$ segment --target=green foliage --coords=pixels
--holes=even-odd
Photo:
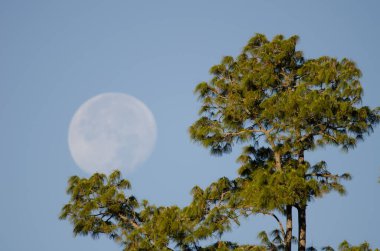
[[[334,249],[330,246],[326,246],[322,248],[322,251],[334,251]]]
[[[264,231],[259,233],[258,237],[263,245],[241,245],[226,241],[218,241],[206,247],[200,247],[199,241],[213,238],[215,234],[220,236],[226,231],[230,230],[232,223],[239,224],[238,216],[247,216],[252,209],[245,208],[240,200],[243,186],[238,181],[221,178],[203,190],[195,186],[192,191],[193,199],[189,206],[182,208],[176,206],[158,207],[151,205],[146,201],[139,203],[135,197],[125,194],[131,186],[128,181],[122,178],[118,170],[108,176],[96,173],[87,179],[74,176],[69,179],[67,192],[70,196],[70,202],[62,208],[60,219],[68,219],[74,226],[73,230],[75,235],[91,235],[94,239],[103,234],[118,242],[127,250],[172,250],[170,243],[177,250],[222,251],[245,251],[284,250],[284,230],[276,229],[271,232],[270,236]],[[372,251],[367,242],[357,246],[352,246],[346,241],[339,246],[340,251]],[[322,250],[334,250],[330,247],[326,247]],[[295,236],[291,240],[296,241]]]
[[[237,160],[242,164],[238,171],[241,177],[237,180],[241,189],[240,196],[244,206],[253,205],[258,211],[279,209],[283,205],[301,205],[305,204],[314,197],[321,197],[325,194],[331,191],[336,191],[341,194],[345,194],[345,188],[340,184],[341,180],[348,180],[352,177],[347,173],[340,175],[334,175],[327,170],[327,164],[323,161],[311,166],[306,160],[300,164],[298,160],[291,158],[290,154],[282,156],[282,170],[276,171],[273,151],[269,148],[257,148],[250,146],[244,148],[243,153]]]
[[[379,249],[371,249],[369,243],[365,242],[357,246],[353,246],[348,242],[345,240],[339,245],[338,250],[341,251],[379,251]],[[334,251],[334,249],[332,247],[328,246],[323,248],[322,249],[322,250],[327,251]]]
[[[245,144],[242,153],[238,160],[242,164],[238,171],[241,177],[237,179],[239,190],[236,201],[244,208],[248,207],[254,212],[259,213],[277,210],[283,212],[284,207],[289,205],[304,211],[308,201],[335,190],[342,195],[346,192],[340,180],[351,179],[349,174],[336,175],[328,171],[326,163],[322,161],[312,166],[304,159],[304,153],[326,145],[336,145],[345,150],[355,147],[356,143],[373,130],[373,126],[380,122],[380,108],[372,109],[366,106],[360,106],[363,93],[360,81],[361,73],[354,62],[345,58],[341,60],[325,56],[315,59],[305,59],[302,52],[297,50],[298,36],[287,38],[281,35],[275,36],[270,42],[263,34],[258,34],[250,40],[237,57],[225,56],[219,64],[210,68],[211,81],[199,83],[195,90],[201,103],[199,113],[201,117],[189,128],[191,138],[210,150],[212,154],[220,155],[230,152],[235,144]],[[300,240],[303,244],[307,241]]]
[[[198,85],[195,90],[202,104],[200,111],[202,117],[191,126],[189,131],[192,138],[206,147],[210,148],[213,154],[220,154],[230,151],[233,143],[250,141],[256,143],[261,136],[265,136],[267,143],[273,144],[283,152],[300,149],[307,150],[312,149],[318,145],[337,144],[346,148],[354,146],[358,139],[362,138],[364,134],[371,132],[373,125],[379,122],[378,110],[359,106],[362,96],[362,89],[359,79],[361,74],[355,63],[347,59],[339,61],[335,58],[323,57],[316,59],[305,60],[301,52],[296,50],[298,37],[294,36],[286,39],[282,36],[276,36],[272,41],[268,41],[264,35],[258,34],[249,41],[240,55],[235,58],[228,56],[223,58],[220,64],[212,67],[209,71],[213,76],[210,82],[203,82]]]
[[[369,243],[365,242],[357,246],[353,246],[346,241],[343,241],[339,246],[338,250],[341,251],[371,251]]]
[[[96,174],[87,179],[74,176],[69,179],[67,192],[70,196],[70,202],[63,207],[60,218],[67,219],[74,225],[74,235],[90,235],[94,238],[104,234],[118,242],[127,250],[242,250],[289,250],[290,242],[296,239],[291,235],[292,215],[287,210],[295,207],[300,210],[306,210],[307,203],[332,191],[346,194],[342,181],[352,179],[348,172],[340,175],[331,173],[323,160],[313,165],[304,159],[304,153],[326,145],[337,145],[346,150],[353,147],[380,122],[380,108],[373,109],[360,105],[363,93],[360,81],[361,73],[353,61],[346,59],[340,60],[326,56],[315,59],[305,59],[302,52],[297,50],[298,36],[286,38],[280,34],[270,41],[260,33],[250,39],[238,57],[227,56],[210,69],[211,81],[199,83],[195,89],[201,103],[200,117],[189,129],[191,138],[210,150],[212,154],[220,155],[231,152],[236,143],[244,146],[237,160],[239,164],[238,175],[235,179],[220,178],[204,189],[196,186],[191,191],[193,198],[188,206],[181,208],[177,206],[159,207],[137,199],[127,193],[131,183],[121,177],[120,172],[116,171],[110,175]],[[270,215],[280,226],[269,235],[264,231],[259,234],[262,245],[243,245],[221,240],[223,234],[231,230],[233,225],[239,225],[241,218],[256,214]],[[368,246],[352,247],[346,242],[341,245],[340,250],[370,250]],[[287,219],[286,230],[277,214],[286,214]],[[300,250],[305,250],[306,239],[298,241]],[[209,243],[217,239],[215,243],[202,247],[199,243]],[[334,250],[328,246],[323,250]],[[307,250],[316,250],[312,246]]]
[[[212,184],[205,190],[195,186],[192,192],[193,199],[189,206],[182,208],[176,206],[158,207],[151,205],[146,201],[139,202],[135,197],[127,195],[127,191],[130,187],[130,183],[121,177],[120,171],[116,171],[108,176],[96,173],[89,178],[81,178],[74,176],[69,179],[67,192],[70,196],[70,201],[62,208],[60,219],[68,219],[74,226],[73,230],[75,235],[90,235],[95,238],[102,234],[107,236],[119,243],[127,250],[172,250],[170,246],[180,250],[264,250],[259,246],[239,245],[228,242],[219,241],[207,247],[200,247],[199,242],[207,239],[212,240],[215,235],[220,236],[226,231],[230,230],[233,223],[238,224],[238,218],[233,203],[232,195],[237,185],[226,178],[222,178]]]
[[[206,251],[232,251],[230,250],[239,251],[263,251],[267,250],[266,248],[262,246],[248,245],[239,245],[235,243],[229,242],[219,241],[207,247],[203,248],[202,248],[199,250]]]
[[[139,205],[133,196],[125,196],[124,189],[130,189],[130,183],[126,180],[121,179],[120,172],[116,171],[108,177],[103,174],[95,174],[88,179],[82,178],[75,176],[71,177],[68,182],[67,192],[71,197],[71,201],[63,207],[60,217],[60,219],[64,219],[68,218],[74,226],[74,234],[86,235],[90,234],[95,238],[101,233],[108,234],[111,238],[120,239],[120,234],[119,227],[121,224],[126,231],[131,231],[136,223],[137,225],[139,220],[134,213],[134,209]],[[129,216],[130,220],[126,221],[122,219]]]

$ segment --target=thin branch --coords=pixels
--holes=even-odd
[[[118,216],[119,218],[123,220],[123,221],[128,223],[130,224],[135,228],[140,228],[140,227],[136,222],[132,220],[127,217],[126,217],[123,215],[119,213]]]
[[[331,179],[339,179],[340,177],[339,175],[335,175],[326,173],[320,174],[322,173],[310,173],[305,175],[307,176],[305,177],[310,177],[314,176],[315,177],[319,177]]]
[[[285,237],[285,232],[283,226],[283,225],[277,216],[273,213],[269,213],[261,212],[262,214],[267,215],[274,217],[277,222],[278,222],[280,229],[281,232],[284,237]]]

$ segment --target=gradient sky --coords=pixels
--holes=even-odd
[[[38,1],[0,0],[0,158],[1,162],[0,189],[1,207],[0,250],[9,251],[32,250],[44,251],[83,250],[122,250],[106,237],[95,241],[88,237],[73,237],[71,224],[58,220],[60,209],[68,200],[65,190],[67,179],[72,175],[89,176],[76,166],[68,150],[67,136],[69,123],[76,109],[89,98],[104,92],[121,92],[130,94],[143,101],[153,111],[158,127],[158,139],[152,156],[139,168],[124,176],[132,182],[133,193],[141,199],[145,198],[158,205],[185,204],[191,200],[189,192],[194,185],[205,186],[221,176],[235,177],[237,166],[235,159],[240,147],[232,154],[221,157],[212,157],[207,150],[191,142],[187,132],[189,125],[196,120],[199,104],[192,92],[196,84],[209,79],[208,69],[225,55],[236,55],[254,33],[265,33],[270,39],[274,34],[297,35],[301,38],[299,48],[304,51],[306,57],[333,56],[340,58],[347,57],[356,61],[363,73],[362,83],[365,93],[363,104],[373,106],[380,105],[379,93],[380,51],[380,1],[220,1],[102,1],[92,0]],[[370,137],[347,154],[330,147],[305,156],[313,161],[326,160],[333,171],[340,172],[350,171],[354,179],[347,183],[348,194],[344,197],[332,194],[310,204],[308,208],[308,244],[318,247],[337,244],[346,239],[355,244],[365,240],[380,248],[379,228],[380,222],[380,186],[377,182],[380,172],[379,152],[380,146],[380,127]],[[263,229],[270,230],[277,225],[271,218],[253,217],[236,231],[226,235],[224,239],[255,243],[257,233]]]

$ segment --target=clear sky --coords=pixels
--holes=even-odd
[[[191,200],[189,192],[194,185],[205,186],[221,176],[235,177],[237,166],[235,160],[238,150],[225,157],[211,157],[208,151],[190,141],[187,129],[196,119],[199,105],[193,91],[196,84],[209,79],[208,69],[225,55],[236,55],[254,33],[265,33],[270,39],[274,34],[297,35],[301,38],[299,48],[305,52],[306,57],[333,56],[340,58],[347,57],[356,61],[363,73],[362,83],[365,93],[363,105],[379,106],[380,38],[380,1],[220,1],[142,1],[54,0],[38,1],[0,0],[0,6],[0,216],[0,250],[9,251],[32,250],[46,251],[81,250],[121,250],[113,241],[103,238],[94,241],[89,237],[73,238],[72,229],[68,222],[58,220],[60,209],[68,200],[65,191],[67,179],[72,175],[89,176],[76,166],[68,150],[67,136],[69,123],[76,109],[89,98],[104,92],[124,92],[139,98],[151,109],[157,121],[158,137],[155,149],[150,159],[133,172],[123,175],[132,182],[133,192],[141,199],[145,198],[158,205],[185,204]],[[343,197],[333,194],[311,203],[308,209],[308,243],[319,247],[330,244],[335,246],[345,239],[355,244],[366,240],[380,248],[379,228],[380,222],[380,186],[377,182],[380,172],[379,152],[380,146],[380,127],[374,133],[351,152],[345,153],[333,148],[327,148],[305,156],[311,160],[325,159],[331,168],[337,172],[350,171],[354,179],[347,183],[348,195]],[[263,229],[270,230],[276,225],[271,218],[255,217],[235,232],[227,235],[226,239],[255,243],[257,233]]]

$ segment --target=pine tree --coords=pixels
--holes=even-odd
[[[186,207],[152,205],[146,200],[140,201],[129,193],[130,183],[121,177],[120,171],[116,171],[109,175],[95,174],[88,179],[74,176],[69,179],[67,192],[71,199],[62,209],[60,219],[67,219],[74,225],[74,235],[90,235],[95,238],[101,235],[106,235],[121,244],[125,250],[236,250],[291,250],[291,242],[298,241],[298,250],[306,250],[306,208],[309,201],[333,191],[344,194],[345,190],[340,181],[352,178],[348,173],[334,174],[330,172],[325,161],[310,163],[305,158],[305,153],[326,145],[334,145],[346,150],[352,148],[366,135],[372,132],[372,127],[380,121],[379,108],[374,109],[360,105],[363,92],[360,82],[361,72],[352,61],[347,59],[339,60],[326,56],[315,59],[305,59],[302,52],[296,49],[298,37],[294,36],[287,39],[280,35],[276,36],[270,42],[264,35],[258,34],[252,38],[237,57],[225,56],[221,62],[210,69],[212,79],[208,82],[202,82],[195,89],[201,102],[200,117],[189,129],[191,138],[211,150],[212,154],[221,155],[231,152],[234,146],[241,145],[243,150],[237,160],[239,164],[238,176],[233,179],[222,177],[203,189],[197,186],[192,189],[192,201]],[[239,226],[241,218],[258,214],[269,215],[279,226],[269,235],[264,231],[258,234],[263,245],[241,245],[227,241],[222,241],[220,237],[235,224]],[[297,239],[293,235],[293,207],[298,210],[299,233]],[[357,249],[346,243],[339,250],[370,250],[366,243]],[[285,225],[281,218],[281,213],[285,218]],[[199,243],[209,243],[205,247]],[[316,250],[311,246],[307,250]],[[324,250],[333,250],[330,246]]]
[[[169,250],[227,251],[231,250],[240,251],[250,250],[255,251],[264,251],[266,247],[257,245],[240,245],[231,242],[219,241],[203,247],[199,245],[199,241],[209,239],[216,234],[220,235],[231,228],[231,220],[237,219],[231,203],[227,204],[223,201],[229,201],[231,193],[227,192],[232,184],[226,178],[222,178],[205,190],[195,187],[192,192],[193,200],[188,207],[180,208],[176,206],[158,207],[151,205],[145,200],[139,201],[133,196],[127,194],[131,186],[128,180],[122,178],[119,171],[115,171],[108,176],[96,173],[89,178],[81,178],[74,176],[69,179],[67,192],[70,196],[70,201],[62,208],[60,219],[68,219],[74,226],[73,230],[75,235],[90,235],[94,238],[105,235],[121,244],[125,250],[158,250],[162,251]]]
[[[264,210],[275,209],[282,210],[287,217],[285,239],[286,250],[291,250],[292,222],[292,207],[298,208],[299,232],[299,250],[306,250],[306,206],[311,197],[324,194],[315,190],[321,189],[327,192],[326,187],[335,188],[344,193],[344,188],[339,182],[339,178],[349,178],[349,174],[333,175],[324,167],[320,168],[316,165],[315,172],[308,173],[309,166],[304,157],[305,152],[315,150],[318,146],[337,145],[346,150],[355,146],[358,140],[372,131],[372,127],[379,122],[379,110],[360,105],[363,92],[359,79],[362,74],[353,61],[346,59],[339,60],[326,56],[315,59],[305,59],[302,52],[296,49],[298,37],[294,36],[286,39],[281,35],[275,36],[271,42],[263,34],[256,34],[248,43],[236,58],[229,56],[224,57],[220,64],[213,66],[210,70],[212,77],[210,81],[200,83],[195,90],[202,104],[200,111],[201,118],[190,127],[190,133],[193,140],[210,149],[212,154],[219,155],[230,152],[235,144],[241,143],[247,145],[239,159],[243,164],[240,174],[248,171],[254,175],[245,186],[256,186],[257,191],[264,190],[265,201],[271,207],[262,204]],[[272,181],[272,190],[262,187],[266,184],[259,180],[264,176],[266,180],[271,175],[282,176],[291,176],[287,185],[293,187],[289,192],[284,187],[286,180],[277,179]],[[284,200],[277,200],[278,194],[287,195]],[[246,194],[243,200],[252,196]],[[260,153],[264,154],[264,162]],[[330,185],[325,185],[331,181]]]
[[[339,245],[338,250],[341,251],[375,251],[379,251],[379,249],[371,249],[369,243],[365,242],[357,246],[353,246],[349,243],[350,242],[344,241]]]

